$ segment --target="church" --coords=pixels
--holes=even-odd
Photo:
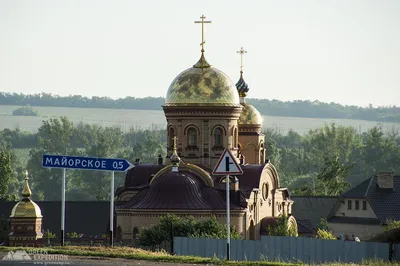
[[[231,225],[246,239],[256,240],[266,233],[268,225],[274,224],[277,218],[282,215],[288,216],[288,227],[294,227],[297,232],[297,224],[295,218],[291,215],[293,202],[287,189],[280,187],[279,175],[273,164],[266,159],[265,140],[262,131],[263,119],[257,109],[245,101],[249,88],[243,77],[243,70],[241,65],[239,81],[235,85],[225,73],[209,64],[205,57],[204,42],[204,17],[199,22],[202,26],[202,38],[200,59],[191,67],[178,74],[169,86],[163,108],[167,123],[167,161],[160,157],[157,164],[137,163],[126,175],[124,186],[118,188],[116,192],[117,201],[122,203],[115,207],[117,237],[123,240],[134,240],[142,229],[157,224],[162,215],[173,214],[180,216],[189,215],[198,220],[215,216],[220,223],[226,224],[226,182],[229,182],[230,207]],[[230,176],[228,181],[225,176],[213,176],[212,171],[225,149],[229,149],[243,170],[243,175]],[[242,57],[245,52],[242,48],[239,52]]]

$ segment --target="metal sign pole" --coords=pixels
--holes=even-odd
[[[114,210],[114,171],[112,171],[111,180],[111,185],[110,202],[110,245],[112,248],[113,244],[113,228]]]
[[[66,168],[63,168],[62,182],[61,201],[61,246],[64,246],[64,239],[65,221],[65,188],[66,172]]]
[[[230,260],[230,200],[229,193],[230,195],[229,180],[229,175],[226,175],[226,202],[227,220],[227,260]]]

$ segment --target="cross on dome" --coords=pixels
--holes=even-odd
[[[202,25],[202,40],[201,44],[200,44],[202,48],[201,51],[203,54],[204,52],[204,46],[205,42],[204,37],[204,24],[207,23],[211,23],[211,21],[205,21],[205,17],[206,18],[203,14],[200,18],[201,18],[201,21],[194,21],[194,23],[201,23]]]
[[[242,46],[241,49],[238,51],[236,52],[240,54],[241,59],[240,72],[242,76],[243,70],[243,55],[248,52],[244,50]]]

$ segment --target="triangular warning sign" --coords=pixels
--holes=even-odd
[[[239,175],[243,174],[243,172],[241,168],[237,162],[229,149],[225,149],[214,169],[213,172],[214,175],[225,175],[232,174]]]

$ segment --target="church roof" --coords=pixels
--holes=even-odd
[[[131,187],[147,185],[150,183],[151,177],[153,175],[163,168],[166,165],[159,164],[155,164],[137,163],[133,168],[128,171],[125,180],[125,187]]]
[[[34,202],[30,199],[32,193],[30,189],[28,179],[29,181],[28,175],[28,171],[26,171],[25,185],[23,190],[21,194],[23,198],[14,206],[11,212],[10,218],[41,218],[42,216],[40,207]]]
[[[199,65],[199,63],[185,70],[178,75],[172,82],[169,87],[166,97],[165,106],[188,106],[192,105],[199,106],[197,105],[206,106],[239,106],[240,108],[239,96],[235,86],[230,78],[223,72],[209,65],[203,66],[204,64]],[[202,59],[204,56],[202,53]],[[199,62],[203,62],[201,59]]]
[[[248,84],[244,81],[243,77],[243,73],[241,71],[240,77],[238,81],[235,85],[239,94],[240,97],[244,97],[248,94],[247,93],[249,90]]]
[[[243,108],[242,110],[238,121],[239,127],[242,125],[262,125],[263,123],[263,118],[257,109],[253,106],[245,102],[245,103],[242,104]]]
[[[225,199],[225,191],[217,189],[208,185],[202,179],[192,172],[179,170],[179,172],[168,172],[161,175],[152,182],[150,186],[143,189],[130,200],[126,203],[115,208],[118,209],[153,209],[176,210],[188,210],[192,209],[201,210],[222,210],[226,208]],[[232,199],[231,204],[231,209],[240,209],[240,192],[237,192],[237,197]]]

